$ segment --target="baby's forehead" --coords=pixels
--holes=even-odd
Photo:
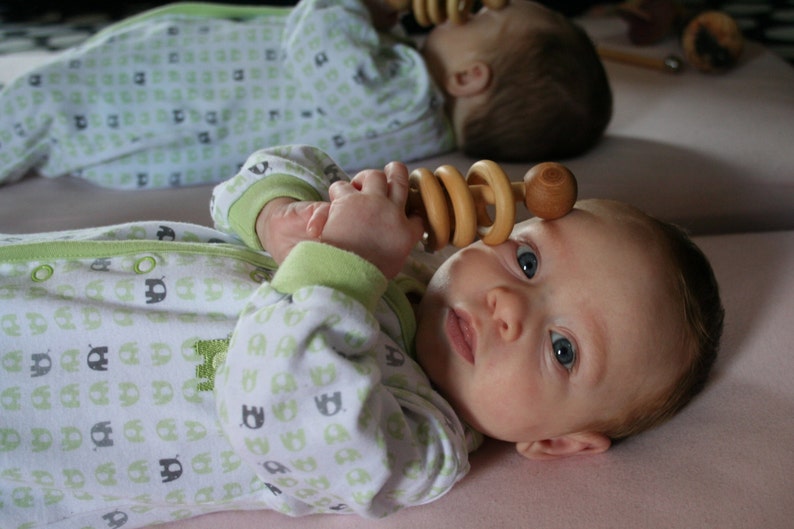
[[[607,265],[598,269],[609,276],[602,278],[604,283],[636,291],[669,291],[677,276],[668,245],[655,220],[633,206],[613,200],[591,199],[577,202],[575,208],[563,218],[551,221],[534,218],[517,225],[514,233],[519,237],[523,234],[544,246],[559,246],[570,257],[579,261],[583,267],[591,270],[595,260]],[[612,274],[616,270],[622,270],[622,273]],[[539,248],[542,255],[544,248]],[[644,287],[637,288],[638,283]]]
[[[610,199],[596,198],[590,198],[588,199],[581,199],[576,202],[574,208],[576,210],[586,211],[599,216],[604,216],[619,219],[633,219],[638,220],[647,217],[642,211],[631,205],[625,202]]]
[[[577,221],[607,234],[626,241],[635,240],[647,250],[652,246],[658,246],[662,239],[661,234],[656,225],[657,223],[654,219],[635,207],[623,202],[605,199],[587,199],[578,201],[570,214],[577,216]]]
[[[612,228],[622,225],[628,227],[632,225],[647,226],[647,216],[639,210],[622,202],[603,199],[586,199],[577,201],[573,209],[563,217],[555,220],[545,220],[534,216],[516,223],[514,229],[518,231],[532,227],[536,224],[543,224],[552,226],[556,223],[567,222],[572,218],[576,218],[576,222],[597,226],[602,225],[604,229],[609,229],[612,223]]]

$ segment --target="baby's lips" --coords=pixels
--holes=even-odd
[[[465,313],[459,313],[451,308],[448,313],[446,324],[446,333],[451,346],[457,354],[467,362],[471,364],[475,364],[474,350],[476,343],[476,336],[471,325],[467,320]]]

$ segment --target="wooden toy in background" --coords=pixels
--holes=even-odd
[[[687,10],[675,0],[627,0],[616,7],[616,11],[628,24],[628,37],[633,45],[644,46],[655,44],[673,33],[680,34],[682,48],[687,62],[699,70],[705,72],[721,72],[732,68],[737,62],[743,50],[743,36],[734,19],[724,12],[710,10],[696,13]]]
[[[671,54],[663,58],[647,56],[642,54],[605,47],[601,46],[597,46],[597,52],[602,59],[610,60],[671,73],[678,73],[683,71],[683,60],[678,56]]]
[[[473,0],[386,0],[392,7],[400,11],[411,10],[418,24],[425,27],[442,24],[448,19],[455,23],[465,23],[472,11]],[[508,0],[483,0],[482,4],[490,9],[500,9],[506,4]]]
[[[735,20],[725,13],[717,11],[706,11],[692,18],[684,28],[681,38],[681,42],[687,61],[698,69],[705,72],[718,72],[726,70],[734,66],[737,62],[743,50],[744,42],[743,36]]]
[[[626,0],[615,6],[616,13],[628,23],[627,34],[631,43],[638,46],[647,46],[657,43],[669,36],[677,22],[683,17],[683,8],[673,0]]]
[[[500,166],[493,161],[481,160],[472,165],[465,178],[455,167],[447,165],[440,166],[432,173],[423,167],[410,172],[410,187],[406,208],[409,213],[417,213],[423,218],[427,231],[426,249],[431,252],[439,250],[450,243],[458,247],[466,246],[475,240],[478,235],[487,244],[493,245],[501,243],[508,239],[516,220],[516,202],[523,202],[532,215],[548,220],[562,217],[572,209],[577,198],[577,182],[571,171],[559,163],[548,162],[535,165],[526,173],[522,182],[511,182]],[[494,215],[493,220],[487,209],[493,205]]]

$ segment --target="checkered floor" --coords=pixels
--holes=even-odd
[[[747,38],[762,43],[771,50],[787,60],[790,64],[794,65],[794,0],[726,0],[719,3],[718,7],[733,17]]]
[[[12,23],[0,23],[0,54],[8,54],[40,49],[57,50],[77,45],[110,22],[110,20],[102,16],[94,16],[77,20],[57,21],[38,21],[31,23],[16,22]]]

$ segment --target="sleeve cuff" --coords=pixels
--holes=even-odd
[[[302,287],[316,285],[325,286],[341,292],[355,299],[372,311],[387,289],[388,280],[376,266],[355,254],[323,243],[308,241],[300,243],[294,247],[277,271],[271,283],[274,288],[283,293],[292,294]]]
[[[270,200],[281,197],[289,197],[301,201],[317,201],[322,199],[319,193],[308,184],[290,175],[285,174],[281,175],[273,175],[252,185],[230,208],[228,216],[230,227],[243,241],[248,247],[263,249],[256,233],[256,221],[259,213]]]

